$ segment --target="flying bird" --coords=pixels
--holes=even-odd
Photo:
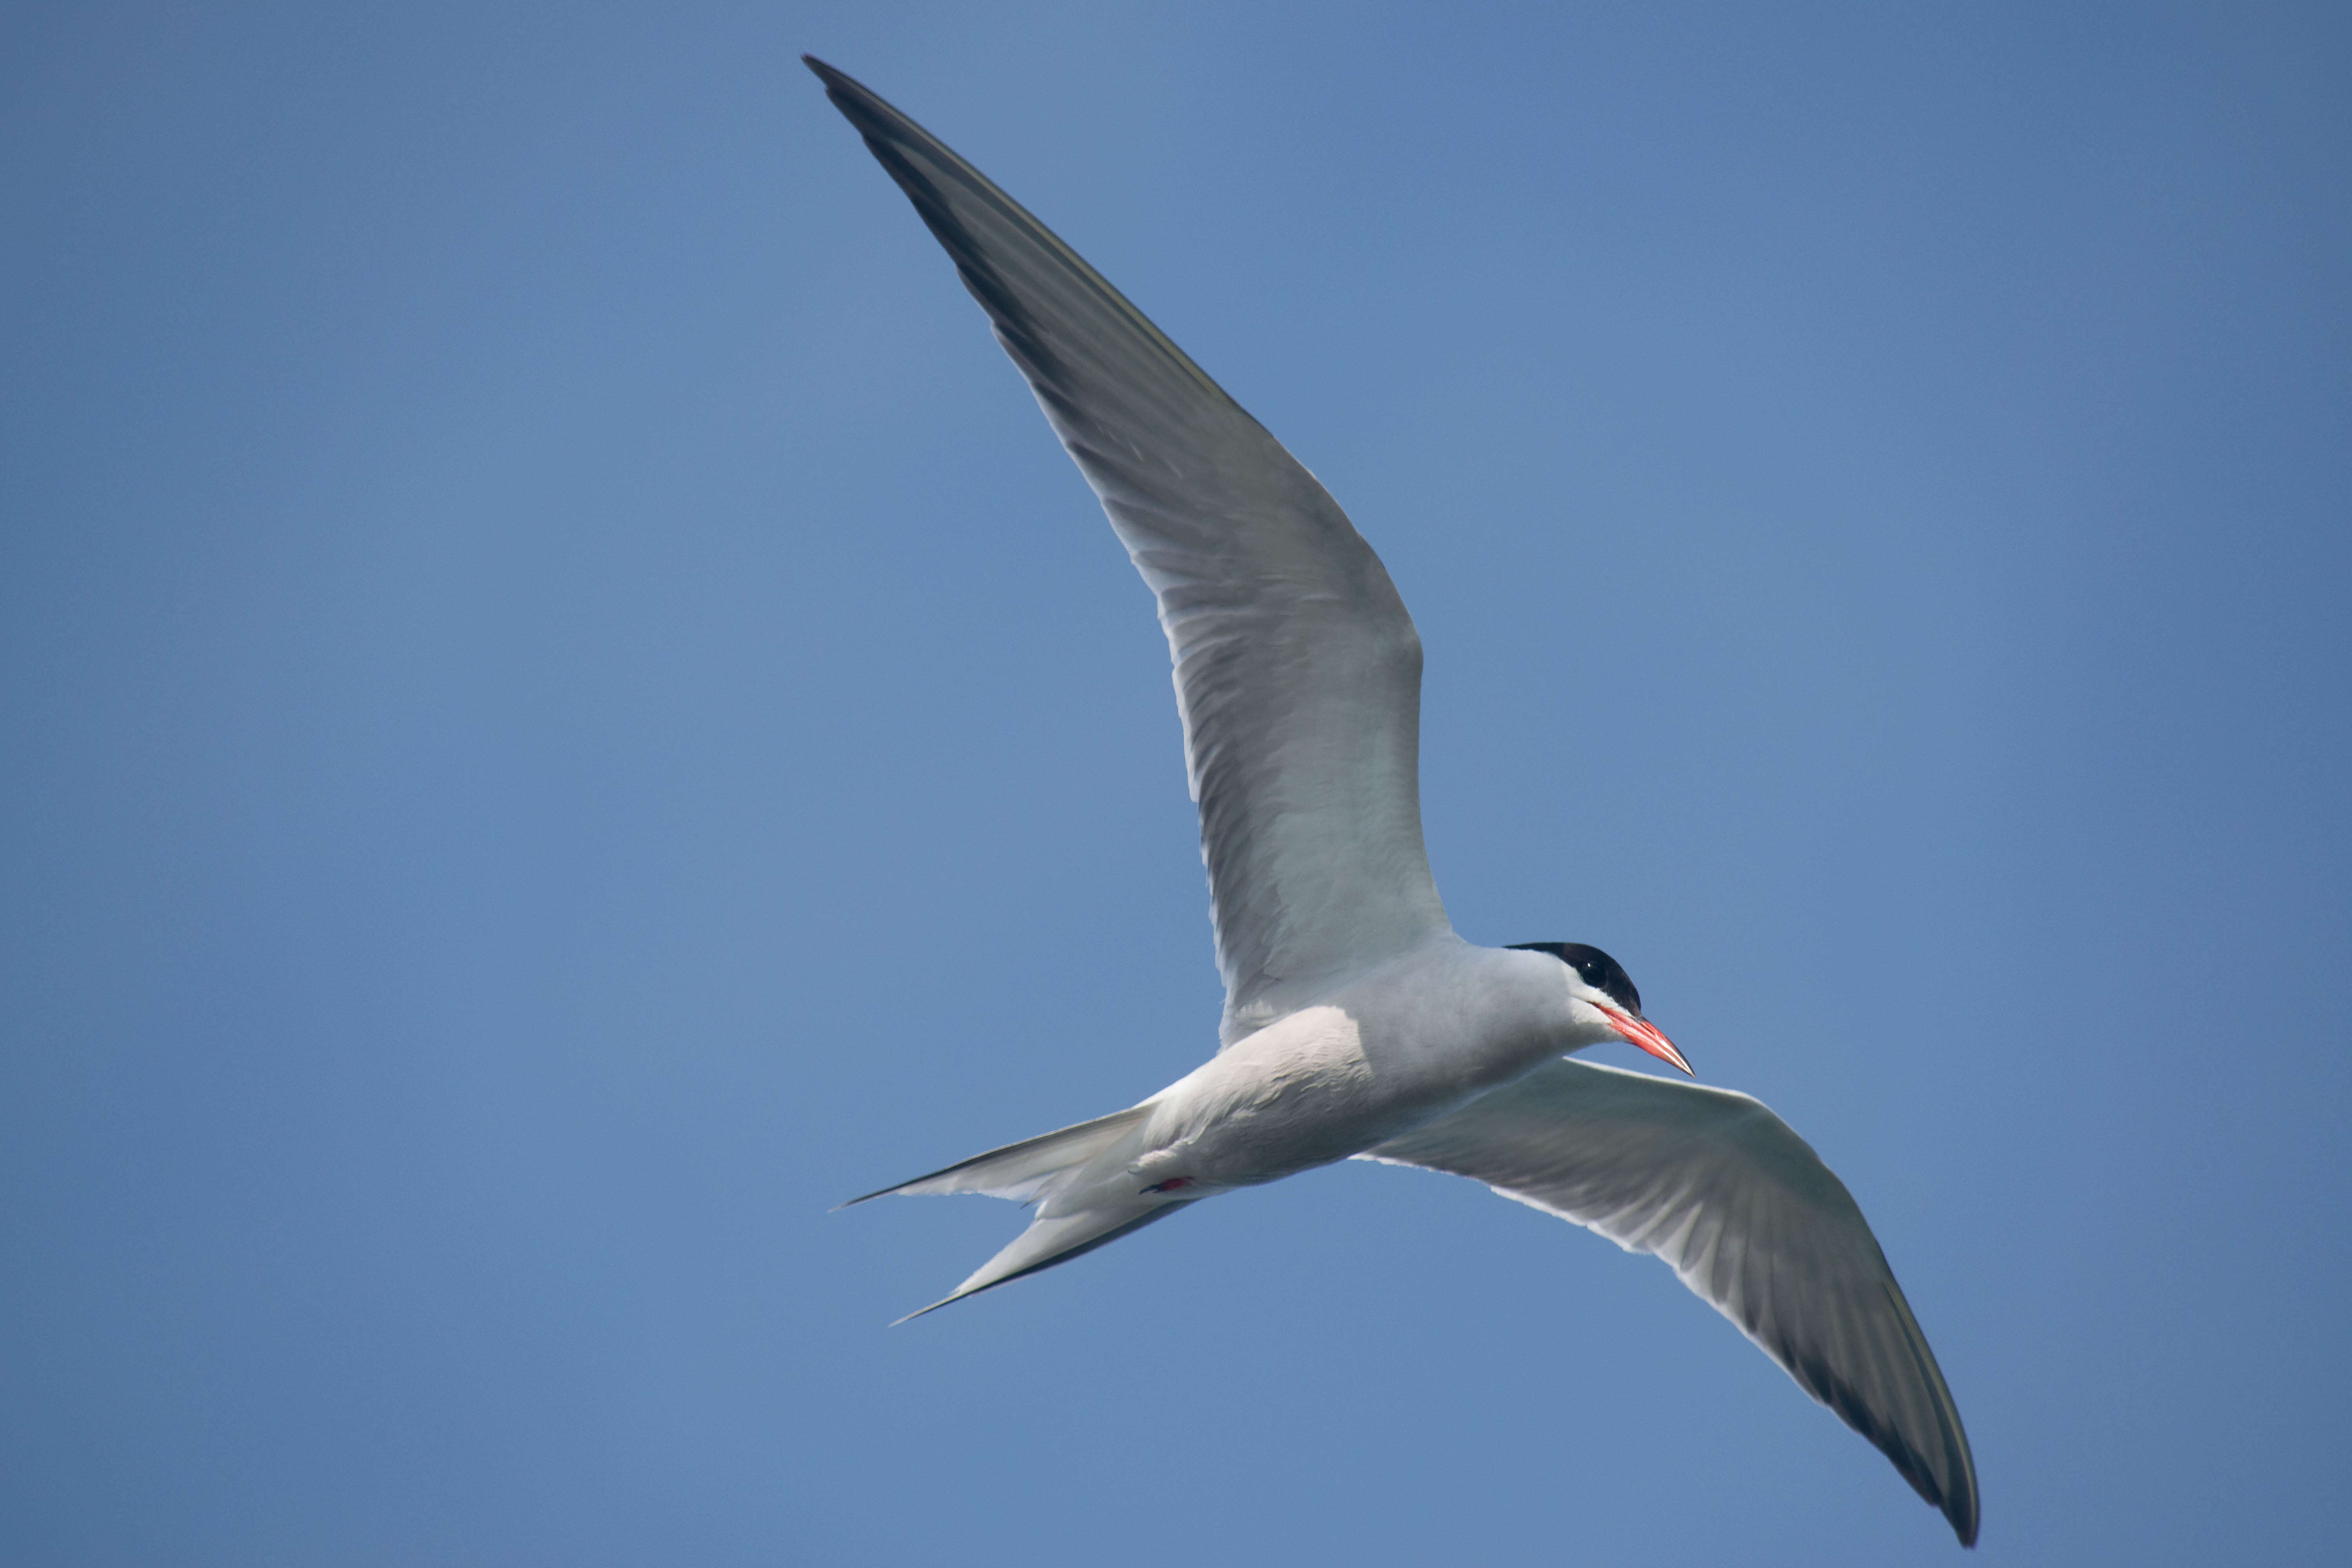
[[[984,1194],[1033,1206],[1029,1227],[930,1310],[1075,1258],[1208,1198],[1351,1157],[1455,1173],[1664,1260],[1813,1396],[1873,1443],[1969,1546],[1979,1527],[1977,1476],[1958,1412],[1926,1340],[1854,1199],[1812,1150],[1763,1104],[1744,1094],[1570,1060],[1583,1047],[1624,1039],[1688,1076],[1689,1063],[1653,1022],[1625,969],[1599,948],[1568,942],[1479,948],[1454,932],[1427,866],[1417,795],[1420,638],[1383,565],[1322,485],[1169,339],[1051,231],[940,142],[848,76],[803,57],[952,259],[1155,596],[1168,641],[1226,994],[1217,1055],[1140,1103],[866,1195]]]

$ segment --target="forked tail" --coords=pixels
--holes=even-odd
[[[846,1201],[836,1207],[846,1207],[888,1194],[926,1195],[973,1194],[1027,1203],[1052,1196],[1097,1157],[1112,1149],[1129,1131],[1138,1128],[1149,1112],[1147,1106],[1139,1106],[984,1152],[936,1172]]]
[[[1076,1258],[1174,1212],[1190,1201],[1137,1190],[1129,1167],[1140,1151],[1148,1104],[992,1150],[927,1175],[850,1200],[843,1207],[880,1196],[976,1194],[1038,1205],[1030,1226],[947,1297],[908,1316],[912,1318],[987,1289]]]

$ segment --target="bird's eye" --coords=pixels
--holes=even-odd
[[[1619,1005],[1637,1015],[1641,1012],[1638,992],[1622,965],[1606,952],[1585,944],[1566,944],[1569,950],[1566,956],[1586,984],[1608,996]]]
[[[1638,1016],[1642,1013],[1639,994],[1623,967],[1607,953],[1589,944],[1544,942],[1512,945],[1516,950],[1543,952],[1558,958],[1573,969],[1583,983],[1608,996],[1612,1002]]]

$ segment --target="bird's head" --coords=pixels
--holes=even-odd
[[[1643,1017],[1639,993],[1623,966],[1603,951],[1583,943],[1536,942],[1512,945],[1515,950],[1541,952],[1558,959],[1570,971],[1570,988],[1572,1002],[1599,1015],[1599,1022],[1612,1032],[1692,1077],[1696,1076],[1686,1060],[1664,1035]]]

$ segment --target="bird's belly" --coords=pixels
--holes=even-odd
[[[1186,1186],[1214,1188],[1258,1184],[1346,1158],[1410,1131],[1535,1065],[1471,1050],[1385,1049],[1377,1036],[1369,1043],[1356,1018],[1337,1006],[1307,1009],[1240,1043],[1155,1097],[1144,1154],[1134,1168],[1144,1181],[1181,1179]]]

